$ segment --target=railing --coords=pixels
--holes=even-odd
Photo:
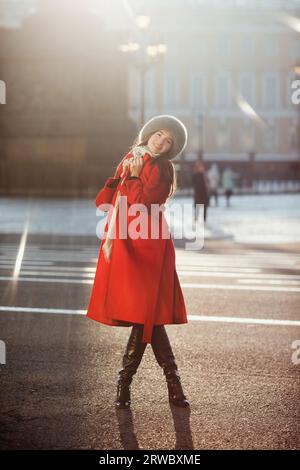
[[[268,194],[291,193],[295,193],[300,192],[300,180],[259,180],[254,182],[252,187],[246,186],[248,185],[236,186],[234,189],[234,194]],[[186,188],[178,188],[175,195],[182,196],[189,196],[193,195],[193,188],[190,187]],[[218,192],[220,195],[224,194],[224,189],[221,187],[219,187]]]

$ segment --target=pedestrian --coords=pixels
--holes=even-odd
[[[194,218],[196,223],[199,217],[200,204],[203,204],[204,208],[204,222],[206,221],[207,215],[207,208],[209,201],[208,188],[207,181],[205,173],[205,168],[202,160],[202,156],[198,155],[197,159],[193,167],[193,173],[192,178],[194,194]]]
[[[235,179],[236,175],[233,171],[229,165],[227,165],[224,170],[222,176],[222,184],[225,192],[226,202],[226,206],[229,207],[230,205],[230,197],[232,196],[235,185]]]
[[[209,188],[209,201],[210,203],[212,197],[214,197],[215,201],[215,206],[218,206],[218,189],[220,181],[220,174],[218,166],[216,163],[213,163],[209,169],[207,173],[207,176]]]
[[[102,240],[98,260],[87,316],[95,321],[113,326],[132,327],[122,361],[122,368],[118,373],[117,394],[115,404],[116,408],[127,408],[131,405],[130,387],[133,376],[137,371],[147,345],[151,344],[156,359],[166,378],[169,402],[177,406],[184,407],[190,406],[183,391],[179,374],[173,351],[164,324],[187,324],[187,316],[185,303],[175,266],[175,251],[173,241],[163,212],[165,203],[176,191],[176,174],[172,159],[182,152],[187,142],[187,132],[183,123],[172,115],[160,115],[152,118],[141,129],[131,149],[125,156],[117,167],[114,177],[109,178],[96,197],[96,206],[103,204],[111,204],[112,215],[106,224],[107,234]],[[147,236],[137,237],[130,236],[130,228],[137,220],[136,214],[130,211],[135,203],[143,204],[140,221],[145,222]],[[118,229],[123,230],[120,223],[122,202],[121,196],[128,197],[125,205],[128,211],[126,237],[117,236]],[[156,213],[151,210],[154,204],[162,205],[163,210]],[[116,235],[113,241],[109,238],[112,225],[116,230]],[[153,228],[159,234],[155,237],[151,237]],[[119,203],[119,212],[116,208]]]

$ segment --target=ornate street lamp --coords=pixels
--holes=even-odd
[[[148,27],[150,23],[150,17],[141,15],[136,18],[136,24],[141,33],[140,43],[130,41],[126,44],[120,45],[120,50],[125,53],[134,53],[140,50],[140,56],[136,59],[135,64],[136,68],[140,71],[140,110],[139,125],[141,128],[145,120],[145,78],[146,72],[152,65],[156,61],[164,55],[167,50],[167,46],[162,43],[146,45],[145,40],[144,32]]]

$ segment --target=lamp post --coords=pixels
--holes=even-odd
[[[150,23],[150,17],[141,15],[141,16],[136,17],[136,24],[140,31],[140,43],[130,41],[126,44],[122,44],[120,47],[121,51],[125,53],[134,53],[140,50],[140,57],[135,62],[135,66],[140,72],[140,105],[139,126],[142,127],[145,120],[145,77],[147,71],[155,61],[165,55],[167,48],[166,44],[161,43],[146,45],[144,32],[148,27]]]
[[[201,153],[203,153],[204,149],[204,111],[199,111],[197,116],[198,118],[199,133],[198,140],[199,142],[198,147],[198,151]]]

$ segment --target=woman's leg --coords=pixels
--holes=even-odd
[[[207,216],[207,212],[208,202],[205,202],[204,205],[204,222],[206,222]]]
[[[230,190],[226,190],[225,192],[226,200],[226,206],[229,207],[230,203],[229,198],[230,200]]]
[[[198,209],[196,201],[194,199],[193,209],[194,207],[194,220],[196,223],[198,216]]]
[[[215,190],[215,206],[218,206],[218,190]]]
[[[143,356],[147,343],[142,343],[141,341],[143,334],[143,325],[134,324],[132,328],[131,333],[128,340],[125,352],[123,356],[122,362],[123,368],[119,372],[119,377],[117,391],[117,396],[115,404],[117,408],[128,408],[131,402],[130,395],[130,385],[132,381],[133,375],[136,373]]]
[[[185,407],[190,406],[183,392],[177,365],[175,359],[169,340],[166,330],[164,325],[154,325],[153,330],[151,344],[155,357],[160,367],[162,367],[167,382],[169,397],[169,401],[176,406]]]

